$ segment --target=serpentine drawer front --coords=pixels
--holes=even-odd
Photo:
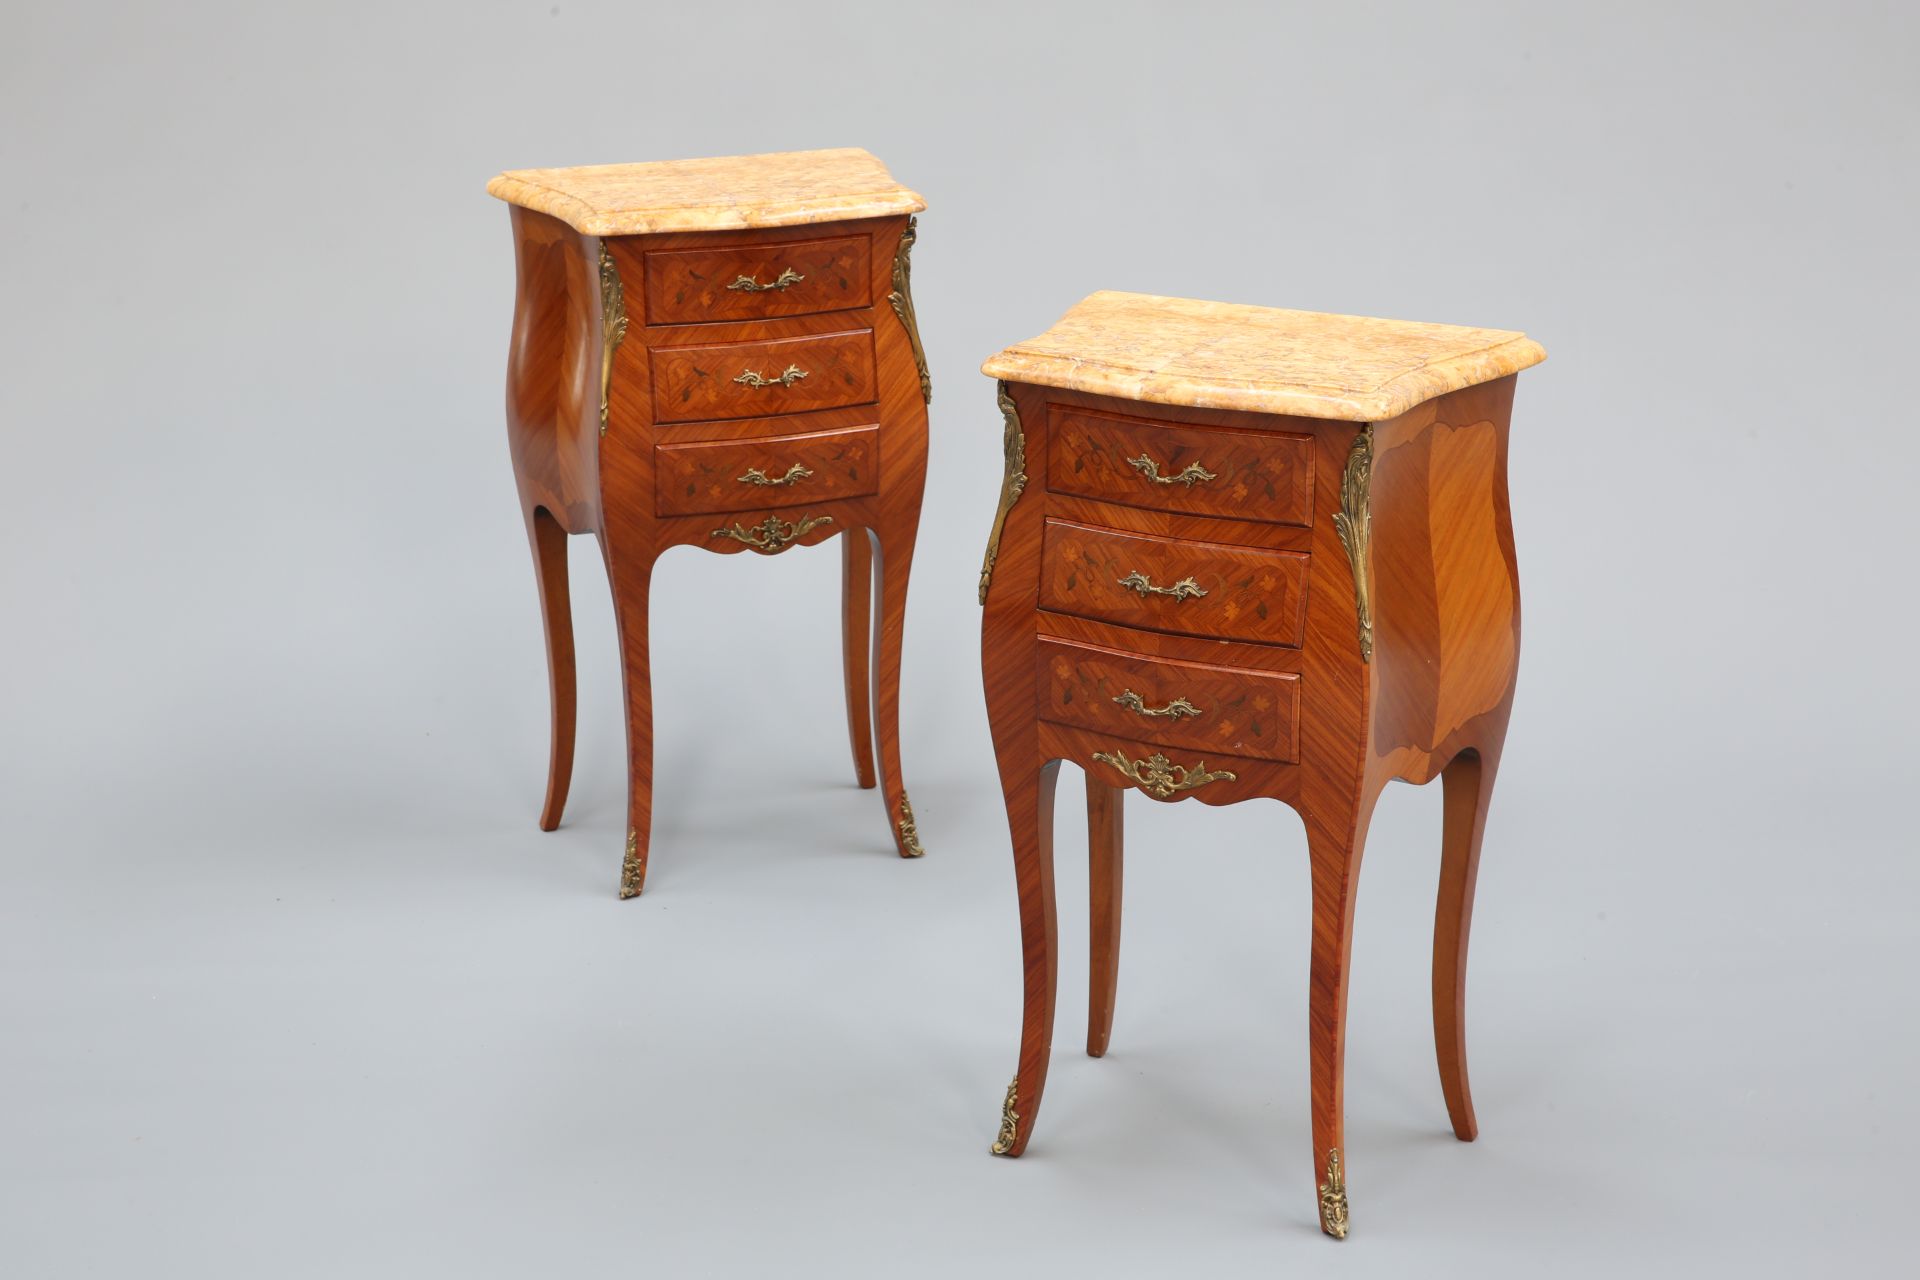
[[[1019,1157],[1032,1138],[1049,1071],[1058,967],[1052,851],[1053,789],[1062,760],[1086,771],[1092,914],[1087,1052],[1101,1057],[1110,1041],[1117,983],[1122,870],[1122,796],[1131,789],[1158,801],[1279,799],[1301,815],[1313,894],[1308,1015],[1314,1216],[1326,1234],[1343,1239],[1350,1225],[1343,1099],[1344,1025],[1356,878],[1370,812],[1387,781],[1444,779],[1445,814],[1432,981],[1434,1030],[1442,1086],[1455,1135],[1476,1136],[1464,1047],[1465,954],[1482,832],[1512,704],[1519,646],[1519,596],[1507,486],[1508,423],[1517,375],[1545,353],[1520,333],[1238,306],[1123,293],[1097,293],[1073,308],[1047,333],[999,352],[983,367],[998,383],[1004,477],[979,581],[983,673],[1018,882],[1025,994],[1017,1072],[1002,1097],[994,1154]]]
[[[1039,597],[1042,608],[1158,630],[1291,646],[1299,645],[1305,618],[1308,556],[1296,552],[1135,535],[1050,518],[1046,523]]]
[[[647,611],[655,558],[677,544],[767,555],[841,536],[842,670],[856,783],[881,790],[887,839],[902,858],[924,851],[901,774],[899,709],[904,607],[926,473],[929,384],[909,282],[921,200],[860,149],[503,173],[487,189],[511,205],[518,287],[508,374],[507,418],[516,480],[532,547],[548,648],[553,721],[542,829],[558,826],[569,786],[574,745],[575,679],[565,536],[590,533],[598,538],[611,576],[623,664],[630,792],[618,892],[628,898],[642,891],[649,859],[654,753]]]
[[[876,394],[873,330],[861,330],[758,341],[653,347],[651,351],[655,422],[662,423],[763,416],[870,403]]]
[[[1312,524],[1313,437],[1277,431],[1237,431],[1183,426],[1146,419],[1073,411],[1054,406],[1049,410],[1049,469],[1052,491],[1160,511],[1307,526]]]
[[[879,427],[875,424],[833,431],[689,443],[664,443],[656,446],[656,513],[662,516],[741,511],[758,508],[816,504],[830,498],[850,498],[873,494],[877,480]]]
[[[644,256],[648,323],[657,325],[774,318],[867,307],[872,301],[869,236],[851,236],[793,242],[753,243],[734,248],[653,251]]]
[[[1264,671],[1145,657],[1044,637],[1038,643],[1041,718],[1122,738],[1197,751],[1206,756],[1227,755],[1286,762],[1298,759],[1299,674],[1294,672]]]

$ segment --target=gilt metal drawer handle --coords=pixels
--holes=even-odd
[[[1123,578],[1117,580],[1118,584],[1137,593],[1143,599],[1150,595],[1170,596],[1176,600],[1203,597],[1209,593],[1199,587],[1192,577],[1183,578],[1169,587],[1154,586],[1148,577],[1138,571],[1133,571]]]
[[[808,376],[807,372],[794,365],[790,364],[782,373],[772,378],[767,378],[757,371],[751,369],[745,370],[733,379],[734,383],[756,388],[775,386],[789,387]]]
[[[798,523],[783,520],[776,515],[769,515],[766,520],[749,528],[736,521],[730,528],[724,527],[714,530],[710,537],[734,540],[762,553],[777,553],[816,528],[834,523],[833,518],[805,516]]]
[[[731,291],[755,292],[770,291],[784,291],[793,284],[803,281],[806,277],[789,267],[783,270],[775,280],[766,284],[760,284],[754,276],[741,275],[725,288]]]
[[[1166,476],[1161,475],[1158,464],[1145,453],[1138,457],[1127,459],[1128,464],[1153,483],[1160,485],[1182,484],[1189,488],[1198,483],[1214,480],[1219,477],[1197,462],[1189,464],[1177,474]]]
[[[1158,752],[1143,760],[1130,760],[1123,752],[1093,752],[1093,759],[1110,765],[1156,798],[1164,799],[1179,792],[1194,789],[1212,782],[1237,780],[1237,774],[1230,771],[1209,771],[1204,761],[1190,767],[1174,765],[1167,756]]]
[[[1148,707],[1141,695],[1129,689],[1111,699],[1111,701],[1144,717],[1179,719],[1185,717],[1197,717],[1203,714],[1202,710],[1183,697],[1177,697],[1160,708]]]
[[[749,468],[746,473],[737,478],[737,482],[763,487],[784,487],[793,485],[799,480],[811,477],[814,473],[803,465],[795,462],[782,477],[770,477],[759,468]]]

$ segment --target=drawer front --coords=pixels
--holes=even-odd
[[[1050,518],[1045,525],[1039,602],[1044,609],[1153,630],[1298,647],[1304,632],[1308,554],[1179,539],[1139,536]]]
[[[1049,486],[1053,491],[1110,502],[1189,515],[1235,518],[1306,527],[1312,525],[1313,437],[1301,434],[1184,426],[1054,406],[1050,413]]]
[[[866,329],[765,341],[653,347],[650,352],[656,422],[665,423],[783,414],[868,403],[875,401],[875,371],[872,329]]]
[[[866,235],[716,249],[663,250],[644,255],[646,322],[655,325],[782,317],[869,306],[871,302],[870,240]]]
[[[661,517],[757,510],[874,494],[878,472],[878,425],[865,426],[806,434],[655,446],[656,511]]]
[[[1043,637],[1038,650],[1039,715],[1045,720],[1186,750],[1290,763],[1298,761],[1299,675],[1134,656]]]

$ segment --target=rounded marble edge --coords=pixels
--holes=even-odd
[[[928,207],[923,197],[904,187],[885,192],[826,196],[771,205],[698,205],[606,212],[565,193],[502,173],[487,184],[488,193],[508,203],[556,217],[583,234],[600,237],[793,226],[922,212]]]
[[[1348,421],[1379,422],[1400,416],[1428,400],[1525,370],[1546,360],[1545,348],[1528,337],[1516,338],[1405,373],[1371,392],[1352,395],[1287,388],[1260,382],[1206,382],[1183,375],[1143,373],[1049,355],[1030,354],[1014,346],[984,361],[980,372],[992,378],[1172,406],[1236,411]]]

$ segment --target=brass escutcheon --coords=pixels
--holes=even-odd
[[[1111,701],[1144,717],[1177,719],[1185,717],[1197,717],[1203,714],[1202,710],[1183,697],[1177,697],[1160,708],[1149,708],[1141,696],[1129,688]]]
[[[789,267],[783,270],[775,280],[767,284],[761,284],[752,276],[742,275],[726,287],[730,291],[756,292],[767,291],[784,291],[793,284],[803,281],[806,277]]]
[[[759,468],[749,468],[745,474],[737,478],[737,482],[764,487],[782,487],[791,486],[801,479],[811,477],[814,473],[803,465],[795,462],[781,477],[770,477]]]
[[[794,365],[790,364],[782,373],[772,378],[765,377],[756,370],[745,370],[733,379],[734,383],[756,388],[774,386],[789,387],[808,376],[807,372]]]
[[[770,515],[762,522],[749,528],[736,521],[732,526],[715,529],[709,536],[734,540],[762,553],[775,553],[785,548],[814,529],[834,522],[832,516],[820,517],[805,516],[797,523],[783,520],[776,515]]]
[[[1156,752],[1144,760],[1131,760],[1122,751],[1093,753],[1093,759],[1110,765],[1156,798],[1165,799],[1181,791],[1189,790],[1217,781],[1236,781],[1238,775],[1228,770],[1210,771],[1204,761],[1190,767],[1175,765],[1162,753]]]
[[[1144,453],[1139,457],[1127,459],[1128,464],[1139,472],[1152,483],[1163,485],[1182,484],[1190,489],[1194,484],[1217,479],[1216,475],[1197,462],[1189,464],[1176,475],[1162,476],[1158,464]]]
[[[1143,598],[1150,595],[1169,596],[1177,600],[1204,597],[1209,593],[1199,587],[1192,577],[1183,578],[1169,587],[1154,586],[1147,576],[1136,570],[1116,581],[1122,586],[1134,591]]]

